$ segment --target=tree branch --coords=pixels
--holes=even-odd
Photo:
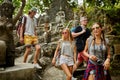
[[[13,24],[14,26],[21,15],[22,15],[23,11],[24,8],[26,4],[26,0],[21,0],[22,4],[22,5],[19,10],[17,14],[14,18],[13,20]]]

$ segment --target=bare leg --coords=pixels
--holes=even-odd
[[[68,66],[66,64],[63,64],[61,66],[67,77],[66,80],[71,80],[72,79],[72,74],[71,73],[72,71],[69,70]],[[71,69],[72,70],[72,69]]]
[[[34,60],[34,64],[36,64],[40,53],[40,45],[35,45],[36,50],[35,53]]]
[[[24,58],[23,62],[26,63],[27,58],[29,53],[30,53],[31,49],[31,47],[26,47],[26,50],[24,54]]]
[[[71,75],[73,71],[73,66],[69,66],[68,68],[69,68]]]
[[[68,67],[72,76],[73,77],[72,73],[73,75],[73,66],[70,66]],[[72,80],[72,78],[70,79]]]
[[[76,65],[75,63],[73,67],[73,73],[75,71],[82,62],[77,61]]]
[[[91,74],[90,74],[88,78],[88,80],[95,80],[95,75]]]

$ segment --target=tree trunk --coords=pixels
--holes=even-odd
[[[22,15],[23,11],[24,8],[26,4],[26,0],[21,0],[22,4],[22,5],[19,10],[17,14],[14,18],[13,20],[13,24],[14,26],[21,15]]]

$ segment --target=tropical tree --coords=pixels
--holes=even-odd
[[[85,4],[86,8],[87,6],[87,10],[86,11],[88,15],[91,20],[91,22],[89,23],[91,23],[97,20],[101,22],[102,24],[103,22],[103,26],[107,26],[108,25],[113,28],[112,30],[114,30],[109,34],[119,35],[120,33],[120,22],[119,24],[120,16],[119,18],[120,10],[120,0],[84,0],[86,1]],[[105,25],[106,23],[107,25]]]
[[[77,5],[78,4],[73,1],[71,3],[71,0],[10,0],[8,1],[12,1],[14,6],[15,6],[15,10],[13,16],[14,14],[14,23],[16,23],[16,22],[23,13],[27,13],[28,12],[30,8],[34,7],[38,8],[38,14],[41,14],[47,11],[46,10],[47,8],[49,13],[47,14],[50,14],[52,20],[55,16],[53,15],[56,15],[57,11],[61,10],[60,9],[60,4],[62,8],[63,11],[64,9],[67,18],[65,19],[71,19],[71,16],[69,15],[74,14],[72,12],[72,8],[75,8]],[[5,0],[1,0],[0,3],[1,3]]]

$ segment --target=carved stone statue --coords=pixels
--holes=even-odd
[[[55,18],[57,25],[55,31],[58,31],[59,29],[64,27],[65,17],[65,13],[66,12],[62,11],[61,7],[60,10],[56,15],[56,18]]]
[[[12,23],[13,19],[12,21],[12,16],[14,9],[13,4],[12,6],[12,2],[5,0],[0,6],[0,66],[8,67],[9,66],[13,66],[14,64],[15,49],[14,45],[13,36],[13,21]]]
[[[51,28],[52,26],[50,22],[49,21],[49,16],[46,15],[44,18],[45,23],[44,24],[44,29],[45,31],[43,35],[44,35],[44,41],[45,43],[49,43],[51,40]]]
[[[2,66],[4,66],[6,64],[5,59],[6,55],[5,57],[6,53],[5,50],[6,52],[6,43],[4,41],[0,40],[0,65]],[[4,54],[4,55],[3,56],[3,54]],[[2,64],[3,65],[1,65],[1,64]]]

